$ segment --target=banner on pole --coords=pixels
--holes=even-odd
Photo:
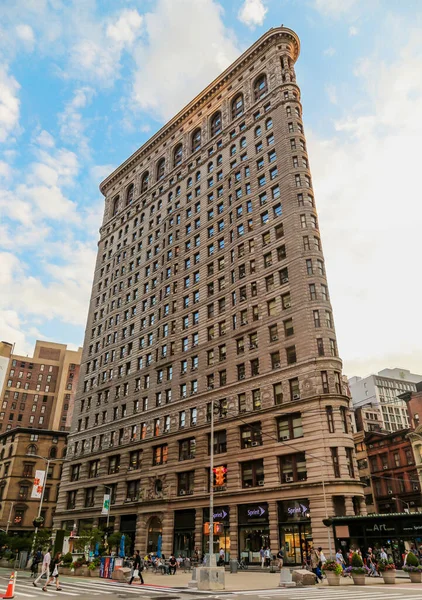
[[[102,509],[101,514],[103,515],[107,515],[109,514],[110,506],[110,495],[108,494],[104,494],[103,501]]]
[[[41,499],[45,478],[45,471],[40,470],[36,470],[35,475],[32,492],[31,494],[31,498],[37,499]]]

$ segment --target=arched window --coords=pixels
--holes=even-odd
[[[182,162],[183,154],[183,149],[182,144],[178,144],[175,149],[174,151],[173,160],[173,166],[175,167],[179,166]]]
[[[221,112],[219,111],[215,113],[211,119],[210,125],[211,133],[211,137],[213,137],[221,133],[222,129],[222,125]]]
[[[236,151],[237,150],[236,145],[233,144],[230,149],[230,156],[231,156],[235,155]]]
[[[254,95],[255,101],[256,101],[262,98],[266,95],[268,91],[267,78],[265,74],[261,74],[255,81],[254,86]]]
[[[141,193],[142,193],[146,192],[148,188],[149,178],[149,172],[147,171],[143,174],[141,182]]]
[[[233,100],[231,106],[232,119],[235,119],[243,114],[244,110],[244,107],[243,94],[239,93]]]
[[[33,455],[37,454],[37,447],[33,444],[32,444],[28,446],[26,454],[29,455]]]
[[[116,197],[113,202],[113,216],[114,216],[118,213],[119,205],[119,196],[116,196]]]
[[[57,458],[57,448],[55,447],[53,447],[50,449],[49,456],[52,460],[53,459]]]
[[[192,185],[192,177],[189,177],[187,181],[187,188],[190,188]]]
[[[157,166],[157,180],[160,180],[164,178],[165,172],[165,160],[166,159],[162,158],[158,161]]]
[[[127,190],[126,202],[126,206],[130,205],[133,201],[134,193],[134,183],[130,184]]]
[[[192,152],[195,152],[201,148],[201,130],[202,129],[198,128],[193,132],[192,137]]]

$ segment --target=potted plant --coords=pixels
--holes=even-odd
[[[76,560],[71,564],[71,568],[73,572],[74,575],[79,576],[85,576],[87,573],[87,566],[80,560]]]
[[[64,575],[70,575],[71,573],[71,566],[73,561],[72,554],[69,552],[63,556],[62,562],[62,566],[59,568],[59,572]]]
[[[99,573],[100,569],[99,568],[100,564],[100,560],[99,558],[95,558],[92,562],[89,563],[88,568],[88,573],[89,577],[99,577]]]
[[[365,575],[369,574],[369,569],[364,564],[361,556],[356,552],[352,553],[351,566],[345,569],[345,572],[350,573],[352,577],[353,581],[355,585],[365,585]]]
[[[412,583],[422,583],[422,568],[417,557],[413,552],[409,552],[406,559],[406,563],[403,567],[403,570],[409,574],[410,579]]]
[[[394,562],[390,559],[386,560],[381,558],[378,563],[378,569],[381,573],[385,584],[394,584],[396,575],[396,568]]]
[[[323,566],[323,572],[327,577],[328,585],[340,585],[340,577],[342,573],[342,567],[336,562],[332,560],[327,560]]]

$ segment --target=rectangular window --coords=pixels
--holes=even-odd
[[[289,483],[303,481],[307,481],[307,475],[305,453],[299,453],[286,455],[280,457],[280,469],[281,483]]]
[[[333,408],[332,406],[326,406],[326,414],[328,427],[329,433],[334,433],[335,431]]]
[[[332,447],[330,448],[333,467],[334,477],[336,478],[340,478],[340,471],[338,455],[338,448],[336,447]]]
[[[243,488],[249,488],[256,487],[264,485],[264,474],[263,459],[258,459],[260,460],[255,460],[241,463],[242,485]]]
[[[241,444],[241,448],[247,448],[259,446],[263,445],[262,439],[261,422],[255,422],[245,425],[240,428]]]
[[[348,473],[351,478],[355,478],[354,466],[353,461],[353,449],[351,448],[346,447],[346,464],[348,469]]]
[[[155,446],[153,449],[153,465],[155,466],[165,464],[167,463],[168,455],[168,445],[166,444],[161,444],[163,445]]]
[[[299,413],[295,413],[293,414],[284,416],[279,418],[277,422],[278,437],[279,441],[285,441],[289,440],[303,437],[303,428],[301,414]]]
[[[194,493],[194,476],[195,472],[193,471],[178,473],[178,496],[190,495]]]

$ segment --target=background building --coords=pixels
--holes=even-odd
[[[57,527],[96,525],[106,521],[100,515],[104,492],[112,493],[112,526],[134,537],[140,551],[155,550],[161,535],[163,552],[208,552],[209,454],[209,420],[214,405],[217,409],[214,443],[216,474],[215,518],[217,522],[214,549],[258,563],[260,546],[285,547],[287,563],[301,564],[311,541],[327,549],[327,530],[321,522],[326,515],[364,513],[363,488],[357,476],[348,397],[343,385],[307,151],[300,96],[293,67],[299,53],[299,38],[288,28],[273,28],[267,33],[101,184],[105,205],[83,352],[82,371],[69,445],[70,462],[65,464],[55,523]]]
[[[378,407],[381,412],[382,424],[381,428],[387,431],[395,431],[409,427],[409,419],[405,401],[398,396],[407,391],[416,391],[416,384],[422,380],[422,375],[413,374],[409,371],[405,369],[396,368],[394,369],[385,369],[376,374],[371,375],[365,378],[353,377],[349,379],[350,390],[352,397],[353,405],[355,409],[369,404],[373,407]]]
[[[73,407],[79,374],[82,351],[82,347],[77,351],[69,350],[66,345],[43,341],[36,341],[33,357],[16,355],[11,352],[7,353],[1,364],[5,374],[1,389],[0,432],[18,427],[30,427],[60,431],[69,430],[73,412]],[[10,349],[11,345],[5,345],[6,349]]]
[[[48,471],[41,516],[44,516],[44,527],[52,527],[62,469],[62,460],[65,455],[67,432],[52,431],[43,429],[22,428],[18,427],[0,434],[0,528],[14,535],[34,532],[33,519],[38,516],[40,500],[31,498],[36,470],[46,471],[46,462],[40,456],[51,460]]]

